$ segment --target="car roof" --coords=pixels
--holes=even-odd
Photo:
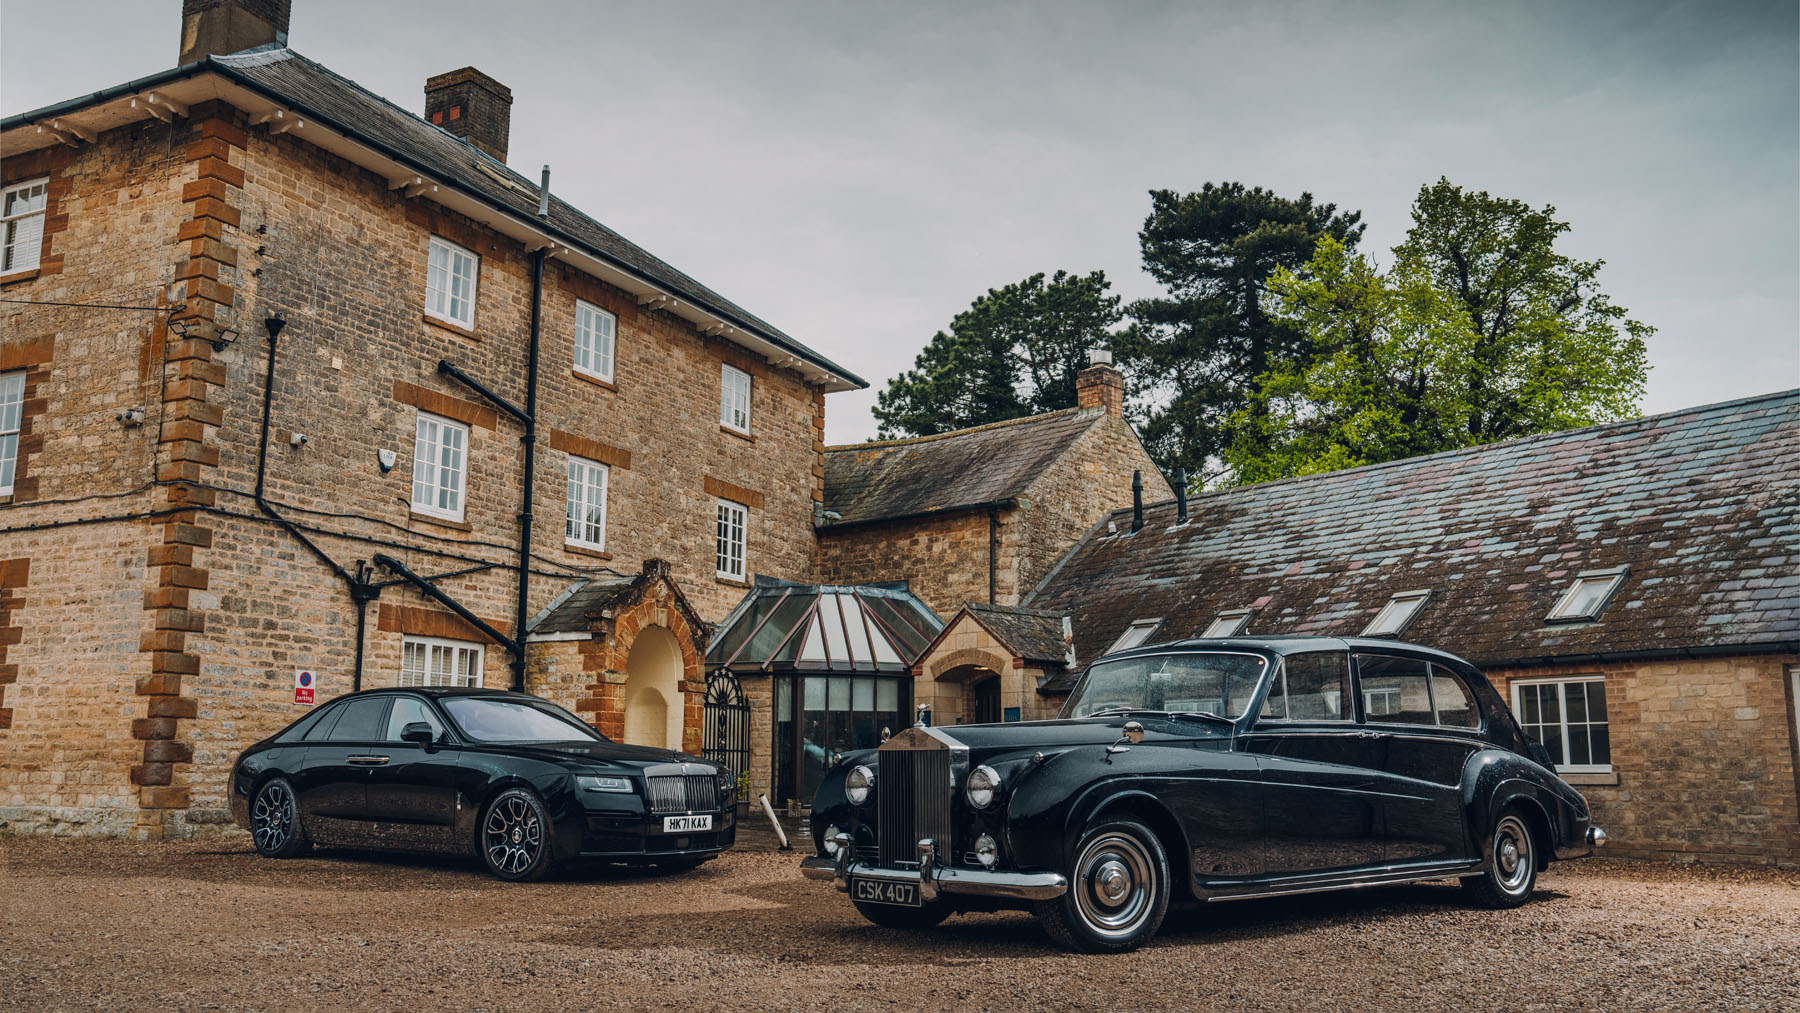
[[[1245,649],[1282,656],[1319,651],[1399,651],[1467,666],[1469,662],[1453,654],[1431,647],[1387,638],[1337,637],[1298,635],[1272,635],[1251,637],[1193,638],[1147,645],[1105,656],[1107,660],[1140,656],[1148,656],[1173,650],[1219,649]]]
[[[449,697],[482,697],[539,701],[545,699],[531,694],[489,688],[438,686],[421,687],[405,686],[392,686],[368,689],[342,695],[333,699],[343,699],[380,694],[413,693],[441,699]]]

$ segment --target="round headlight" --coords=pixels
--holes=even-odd
[[[851,770],[845,780],[845,795],[855,805],[863,805],[868,799],[875,781],[875,773],[866,766],[858,765]]]
[[[839,850],[839,846],[835,840],[841,832],[836,825],[828,825],[823,835],[823,848],[828,856],[835,858]]]
[[[998,855],[998,844],[991,835],[984,833],[978,836],[974,844],[974,852],[979,863],[985,868],[991,868],[997,863]]]
[[[984,809],[991,805],[1001,783],[1000,776],[990,767],[983,765],[975,768],[968,777],[966,784],[966,794],[970,805],[977,809]]]

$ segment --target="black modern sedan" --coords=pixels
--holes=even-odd
[[[614,743],[562,707],[528,694],[466,688],[407,688],[364,691],[334,699],[241,754],[232,771],[230,797],[234,821],[252,833],[257,850],[266,857],[285,858],[302,853],[313,844],[479,856],[492,874],[510,881],[538,880],[564,861],[592,859],[679,868],[696,866],[731,847],[735,835],[732,782],[729,772],[706,760],[666,750]]]

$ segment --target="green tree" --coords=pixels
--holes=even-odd
[[[1074,406],[1076,402],[1075,375],[1088,364],[1089,350],[1107,345],[1111,331],[1121,319],[1120,297],[1108,295],[1110,284],[1100,270],[1084,276],[1058,271],[1047,282],[1042,272],[1000,289],[991,289],[954,318],[948,330],[938,332],[916,358],[913,368],[894,378],[879,396],[875,412],[882,438],[932,434]]]
[[[1237,481],[1246,482],[1332,470],[1633,417],[1643,393],[1647,370],[1644,340],[1654,329],[1633,319],[1596,287],[1601,261],[1577,261],[1555,251],[1555,240],[1570,229],[1550,206],[1538,211],[1519,201],[1467,192],[1443,179],[1421,189],[1413,208],[1414,223],[1387,273],[1330,239],[1322,240],[1304,272],[1278,271],[1270,282],[1271,312],[1306,333],[1311,352],[1263,375],[1227,457]]]
[[[1131,377],[1140,434],[1165,472],[1183,466],[1202,481],[1220,471],[1219,456],[1239,438],[1232,432],[1234,416],[1248,409],[1251,429],[1261,409],[1248,401],[1257,377],[1277,367],[1286,368],[1307,349],[1304,332],[1291,321],[1269,315],[1264,304],[1268,279],[1278,270],[1302,271],[1321,239],[1328,236],[1353,249],[1363,231],[1360,212],[1339,213],[1334,204],[1318,204],[1308,192],[1295,199],[1238,183],[1206,184],[1199,192],[1150,191],[1152,206],[1139,237],[1145,270],[1167,290],[1165,296],[1137,301],[1128,308],[1133,321],[1117,342],[1121,364]]]

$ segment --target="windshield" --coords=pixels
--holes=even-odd
[[[583,739],[607,741],[604,737],[574,716],[548,703],[528,703],[516,700],[481,697],[453,696],[440,701],[461,730],[473,741],[494,743],[560,741]]]
[[[1144,710],[1185,713],[1206,713],[1235,720],[1246,711],[1268,669],[1268,660],[1256,655],[1219,653],[1186,653],[1137,657],[1097,664],[1090,669],[1069,706],[1068,716],[1078,718],[1113,710]]]

